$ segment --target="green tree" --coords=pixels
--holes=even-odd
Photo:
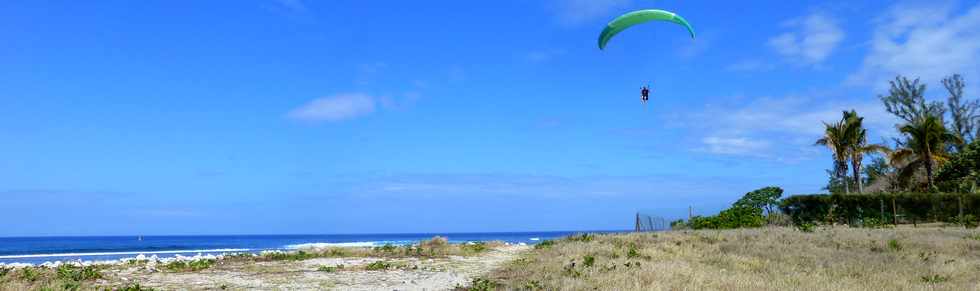
[[[872,158],[871,162],[866,168],[865,166],[863,170],[865,178],[864,183],[867,185],[873,184],[880,179],[885,178],[893,172],[894,170],[885,158],[877,156]]]
[[[825,129],[824,136],[816,141],[815,145],[825,146],[831,151],[834,164],[834,175],[843,180],[847,180],[848,160],[850,155],[848,142],[849,142],[848,130],[846,122],[842,120],[832,124],[824,123]],[[849,194],[849,188],[846,182],[844,183],[845,193]]]
[[[842,121],[845,127],[844,132],[847,139],[846,144],[853,173],[853,184],[856,185],[858,193],[863,193],[863,185],[861,175],[862,164],[865,154],[878,153],[886,153],[890,150],[883,145],[873,144],[869,144],[867,140],[867,131],[863,126],[863,118],[858,115],[856,111],[852,110],[843,112]]]
[[[919,168],[925,168],[927,185],[931,192],[934,188],[933,172],[937,165],[945,161],[948,155],[946,149],[948,144],[954,144],[963,142],[959,138],[944,127],[940,118],[932,115],[927,115],[899,128],[899,130],[907,139],[905,147],[897,150],[892,154],[892,160],[902,162],[905,166],[899,170],[899,179],[907,182]]]
[[[964,145],[973,141],[976,138],[975,131],[978,127],[978,121],[980,121],[980,115],[976,112],[980,106],[980,101],[976,100],[963,100],[963,91],[965,84],[961,76],[955,73],[954,75],[943,79],[942,83],[947,90],[949,94],[947,105],[952,119],[950,126],[951,131],[959,137],[965,143],[956,144],[955,147],[958,152],[963,150]]]
[[[885,96],[879,96],[888,111],[908,123],[913,122],[926,116],[943,116],[945,112],[943,102],[926,102],[924,96],[926,89],[926,84],[920,84],[919,79],[910,80],[903,76],[897,76],[895,80],[890,81],[890,86],[889,95]]]
[[[947,161],[938,171],[936,175],[935,182],[941,191],[950,192],[975,192],[978,179],[980,175],[980,141],[974,141],[955,154],[950,155]]]
[[[764,210],[766,215],[771,214],[777,206],[779,198],[782,197],[783,189],[773,186],[769,186],[746,193],[742,198],[735,202],[734,206],[754,207]]]

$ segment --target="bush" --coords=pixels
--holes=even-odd
[[[569,241],[573,241],[573,242],[577,241],[584,242],[589,242],[593,240],[595,236],[595,235],[588,233],[583,233],[579,235],[570,236],[566,239]]]
[[[735,206],[721,212],[716,216],[707,216],[709,217],[696,216],[691,219],[690,226],[693,229],[728,229],[754,227],[762,227],[765,223],[765,219],[762,213],[762,209],[758,208],[742,206]]]
[[[806,222],[796,225],[796,228],[800,231],[806,233],[811,233],[815,231],[816,226],[814,224],[807,222]]]
[[[138,282],[134,282],[134,283],[120,287],[110,289],[108,290],[125,291],[153,291],[154,289],[146,287],[141,286]]]
[[[32,267],[25,267],[21,269],[20,274],[20,278],[24,280],[29,282],[33,282],[37,280],[40,276],[42,274],[36,270]]]
[[[545,249],[555,245],[555,241],[551,240],[544,240],[539,243],[534,245],[534,249]]]
[[[434,236],[432,239],[420,242],[420,246],[426,248],[437,248],[444,247],[449,245],[448,239],[444,237],[440,236]],[[390,245],[385,245],[388,246]]]
[[[203,270],[212,267],[217,261],[213,259],[198,259],[189,261],[177,260],[171,262],[164,265],[164,269],[175,272],[190,272]]]
[[[922,276],[921,278],[922,282],[929,283],[942,283],[948,281],[949,277],[945,276],[937,275],[933,275],[929,276]]]
[[[594,256],[588,255],[583,257],[583,265],[586,267],[591,267],[594,265],[595,261],[595,260]]]
[[[688,229],[688,224],[682,219],[677,219],[679,220],[672,221],[670,224],[671,229],[674,230]]]
[[[470,291],[488,291],[497,290],[500,286],[499,284],[488,279],[482,278],[477,278],[472,281],[470,288],[467,289]]]
[[[882,225],[892,222],[893,217],[892,208],[893,199],[899,215],[902,219],[912,223],[929,222],[956,222],[959,215],[960,202],[967,215],[973,215],[980,211],[980,194],[911,193],[895,193],[893,194],[834,195],[821,194],[813,195],[799,195],[788,197],[781,202],[780,208],[785,214],[789,215],[795,226],[804,223],[833,223],[856,224],[863,222],[867,224],[868,220],[875,220]]]
[[[278,260],[292,261],[296,261],[305,260],[318,257],[315,254],[300,250],[295,252],[288,252],[276,251],[263,253],[260,257],[263,260],[280,261]]]
[[[86,266],[80,267],[72,265],[67,264],[63,264],[56,269],[56,273],[59,279],[70,281],[80,281],[93,280],[102,278],[101,274],[95,266]]]
[[[335,272],[339,270],[342,270],[346,267],[342,264],[339,264],[335,266],[320,266],[317,270],[317,271],[330,273]]]
[[[471,243],[467,243],[460,245],[460,248],[466,252],[473,253],[480,253],[485,251],[489,249],[486,242],[473,242]]]
[[[365,266],[365,270],[370,270],[368,271],[375,270],[387,270],[391,268],[393,266],[389,263],[384,261],[375,261]]]
[[[935,182],[941,191],[955,192],[967,192],[971,190],[972,186],[980,186],[976,185],[977,179],[977,173],[980,173],[980,141],[974,141],[968,145],[961,151],[950,156],[950,157],[936,173]]]

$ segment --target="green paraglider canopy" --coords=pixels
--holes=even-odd
[[[618,17],[610,22],[602,32],[599,37],[598,44],[601,50],[605,48],[609,40],[617,34],[635,25],[655,20],[672,22],[684,26],[690,34],[691,38],[695,38],[695,32],[689,23],[682,17],[674,13],[662,10],[652,9],[647,10],[641,10],[628,13]]]

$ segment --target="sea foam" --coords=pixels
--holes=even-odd
[[[373,247],[379,244],[376,242],[353,242],[335,243],[317,242],[315,243],[310,243],[294,244],[285,246],[286,249],[314,249],[318,248],[339,247]]]

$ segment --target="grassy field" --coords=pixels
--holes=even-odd
[[[472,284],[476,289],[545,290],[980,290],[980,231],[957,228],[924,228],[868,229],[838,227],[816,229],[812,232],[803,232],[789,228],[769,228],[714,231],[675,231],[663,233],[641,233],[606,235],[580,235],[540,245],[519,259],[508,264]]]

